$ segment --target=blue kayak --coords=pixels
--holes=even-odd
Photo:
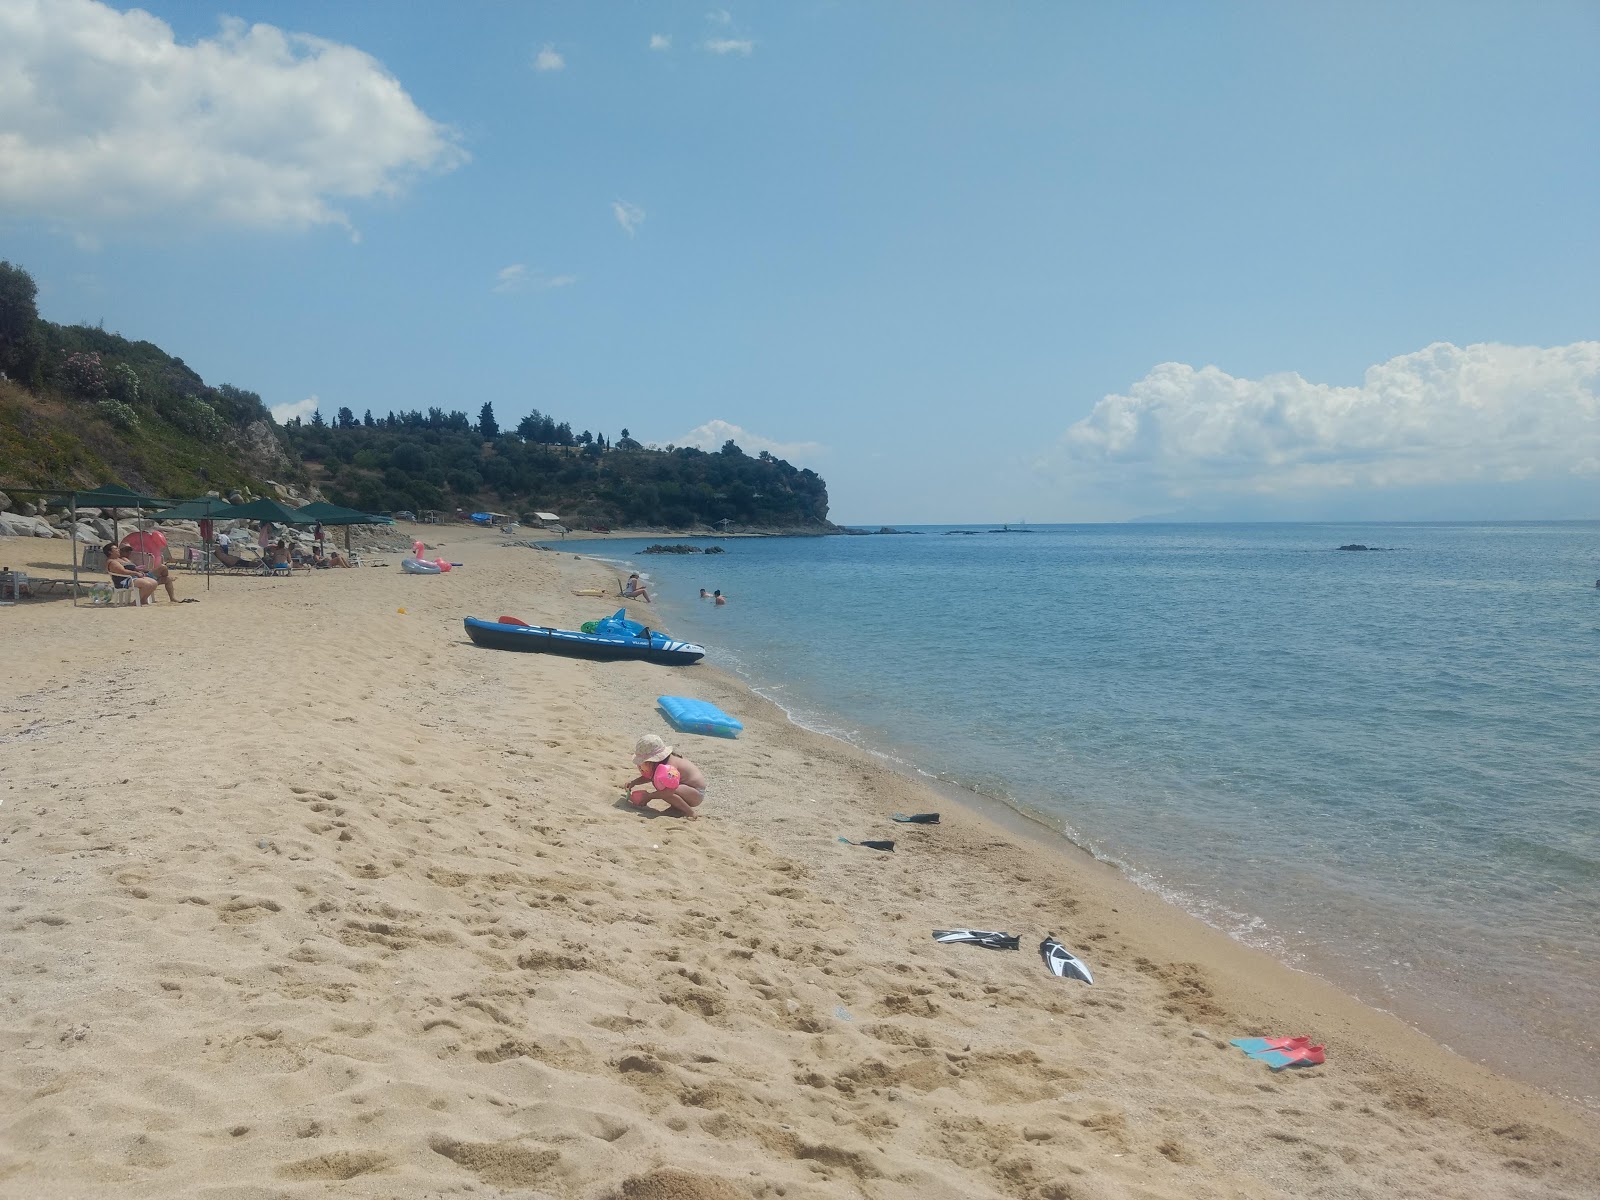
[[[467,616],[464,620],[465,631],[475,644],[490,648],[523,652],[539,652],[599,660],[634,659],[667,665],[688,665],[697,661],[706,654],[703,646],[677,640],[643,628],[637,633],[615,632],[585,633],[504,621],[493,622]]]

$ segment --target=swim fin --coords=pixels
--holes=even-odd
[[[1310,1046],[1310,1038],[1303,1036],[1290,1038],[1286,1037],[1259,1037],[1231,1039],[1231,1044],[1241,1049],[1248,1055],[1254,1057],[1266,1051],[1291,1049]]]
[[[940,824],[940,813],[905,814],[897,813],[892,815],[891,820],[899,823],[920,824]]]
[[[997,950],[1019,950],[1021,938],[1001,932],[964,929],[956,930],[936,930],[932,932],[934,940],[947,944],[966,943]]]
[[[1268,1065],[1272,1070],[1277,1071],[1290,1067],[1321,1065],[1325,1062],[1325,1047],[1321,1045],[1311,1045],[1309,1036],[1289,1037],[1231,1039],[1231,1043],[1241,1049],[1249,1056]]]
[[[837,841],[849,845],[860,846],[888,852],[892,852],[895,847],[894,841],[880,840],[865,840],[857,842],[840,836]]]
[[[1088,984],[1093,984],[1092,976],[1087,966],[1050,934],[1040,945],[1039,950],[1050,972],[1058,977],[1079,979]]]

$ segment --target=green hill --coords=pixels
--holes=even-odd
[[[556,511],[571,525],[619,524],[676,529],[718,525],[829,532],[827,486],[817,474],[766,454],[747,456],[731,441],[714,454],[694,448],[646,449],[624,431],[615,443],[534,411],[512,431],[501,431],[487,403],[474,423],[463,412],[434,409],[358,419],[346,408],[330,426],[320,417],[279,427],[257,394],[230,385],[210,386],[185,364],[149,342],[135,342],[94,327],[58,325],[38,318],[32,277],[11,263],[0,263],[0,489],[52,488],[114,480],[150,494],[188,497],[211,490],[267,492],[266,482],[317,488],[334,501],[369,511],[487,509],[529,517],[536,511]]]
[[[514,432],[500,432],[488,404],[473,424],[462,412],[409,412],[358,421],[345,409],[333,426],[291,422],[285,433],[318,485],[337,502],[370,511],[487,508],[530,518],[535,511],[555,511],[570,525],[638,525],[679,529],[722,524],[771,529],[830,531],[826,485],[819,476],[764,453],[749,457],[730,441],[716,454],[693,448],[645,449],[624,432],[615,445],[533,412]]]
[[[135,342],[93,327],[58,325],[36,317],[33,279],[20,269],[0,261],[0,487],[41,488],[119,480],[136,489],[164,495],[195,495],[207,490],[264,489],[264,481],[303,482],[305,471],[290,455],[284,436],[257,395],[231,386],[211,387],[184,363],[148,342]]]

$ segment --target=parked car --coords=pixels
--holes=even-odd
[[[417,519],[415,513],[409,510],[401,510],[389,514],[397,520],[402,520],[414,523]]]

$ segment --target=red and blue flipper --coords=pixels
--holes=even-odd
[[[1253,1037],[1232,1039],[1231,1044],[1239,1048],[1252,1057],[1270,1050],[1281,1050],[1310,1045],[1310,1037]]]
[[[1232,1039],[1231,1044],[1238,1047],[1251,1057],[1266,1064],[1275,1071],[1291,1067],[1322,1065],[1325,1061],[1325,1048],[1321,1045],[1311,1045],[1309,1037],[1302,1036],[1290,1038],[1281,1037]]]

